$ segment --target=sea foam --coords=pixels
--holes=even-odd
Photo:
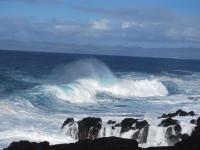
[[[112,73],[112,72],[106,65],[99,61],[95,59],[85,59],[87,60],[82,60],[71,64],[66,66],[59,70],[55,74],[55,69],[53,75],[51,75],[51,79],[55,79],[58,72],[61,73],[62,71],[62,77],[57,81],[60,81],[60,84],[49,85],[45,85],[44,88],[53,96],[59,99],[67,101],[72,103],[89,102],[95,102],[97,93],[104,93],[111,96],[124,98],[139,97],[165,96],[168,94],[168,90],[162,83],[162,82],[155,79],[150,79],[136,80],[132,78],[127,79],[127,78],[118,77]],[[65,74],[66,70],[71,73]],[[63,78],[64,75],[67,79]]]

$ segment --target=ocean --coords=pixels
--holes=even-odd
[[[29,52],[11,51],[0,51],[0,149],[6,147],[13,141],[25,140],[36,141],[48,141],[53,144],[76,142],[76,139],[66,133],[66,131],[61,129],[61,125],[66,118],[72,117],[78,120],[89,116],[102,118],[105,123],[108,119],[117,120],[121,120],[124,118],[129,117],[147,120],[151,124],[147,141],[143,146],[150,146],[167,145],[164,139],[164,131],[158,125],[160,121],[157,117],[164,113],[174,112],[179,109],[187,111],[193,111],[200,115],[200,60],[186,60],[155,58],[150,58],[117,56],[69,54],[57,53]],[[192,125],[189,119],[181,118],[181,124],[183,124],[182,132],[190,134]],[[112,133],[108,130],[105,136],[121,136],[126,138],[130,138],[130,134],[119,135],[117,131]]]

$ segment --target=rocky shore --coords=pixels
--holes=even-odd
[[[197,115],[192,111],[188,112],[182,110],[178,110],[174,113],[164,114],[159,117],[162,121],[157,126],[165,129],[165,133],[164,136],[168,146],[153,147],[145,148],[140,147],[140,145],[147,142],[149,131],[150,124],[146,120],[142,120],[131,118],[126,118],[120,121],[122,122],[117,122],[113,120],[109,120],[106,122],[106,126],[102,124],[102,119],[98,118],[88,117],[81,120],[75,121],[74,118],[67,118],[61,127],[67,134],[79,142],[68,144],[51,145],[47,142],[38,143],[26,141],[15,142],[11,143],[9,147],[3,150],[130,150],[191,150],[200,150],[200,117],[196,119],[188,120],[194,127],[190,135],[182,132],[182,128],[179,121],[174,117],[182,117],[193,116]],[[118,131],[119,137],[109,136],[105,134],[108,127],[112,133]],[[130,131],[131,139],[124,139],[122,135]]]

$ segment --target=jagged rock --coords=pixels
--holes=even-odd
[[[121,133],[129,131],[130,129],[134,129],[136,128],[132,127],[132,125],[138,122],[137,119],[130,118],[126,118],[122,120],[121,123]]]
[[[167,126],[166,134],[165,132],[165,137],[167,140],[168,145],[170,145],[170,146],[175,144],[181,140],[180,136],[181,132],[181,126],[179,125],[173,125],[168,127]]]
[[[74,119],[72,118],[67,118],[62,125],[61,129],[62,127],[62,129],[68,124],[74,122]]]
[[[82,140],[75,143],[67,144],[52,145],[50,146],[48,142],[36,143],[32,143],[27,141],[15,142],[14,142],[7,148],[3,150],[140,150],[140,148],[138,148],[138,143],[134,140],[130,139],[126,139],[114,137],[107,137],[105,138],[101,138],[93,140]]]
[[[178,110],[174,113],[164,114],[160,117],[157,118],[166,118],[170,117],[173,118],[171,117],[182,116],[194,116],[195,115],[194,111],[187,112],[180,109]]]
[[[199,127],[200,125],[200,117],[198,117],[197,121],[196,119],[196,123]]]
[[[110,125],[112,124],[115,124],[117,122],[115,121],[110,120],[106,123]]]
[[[101,118],[97,118],[87,117],[89,118],[85,118],[80,121],[78,121],[78,138],[79,140],[88,139],[92,139],[90,140],[96,139],[101,128],[101,124],[102,122]]]
[[[143,127],[141,131],[140,129],[140,133],[137,141],[140,143],[146,143],[147,141],[148,134],[149,130],[149,125],[147,124],[144,128]]]
[[[146,120],[140,121],[136,120],[138,119],[130,118],[124,118],[126,119],[122,120],[121,125],[122,129],[121,127],[121,133],[128,132],[126,131],[133,130],[138,130],[132,135],[132,139],[134,139],[138,141],[140,143],[145,143],[147,140],[149,125],[147,121]],[[132,125],[136,124],[135,125],[135,126]]]
[[[4,149],[5,150],[200,150],[200,136],[192,136],[182,141],[175,144],[175,146],[160,147],[156,147],[142,148],[138,147],[138,143],[135,140],[131,139],[124,139],[115,137],[111,137],[101,138],[93,140],[82,140],[75,143],[67,144],[51,145],[47,142],[38,143],[25,141],[15,142],[11,143],[9,147]]]
[[[145,127],[145,126],[149,126],[148,122],[145,120],[141,121],[136,123],[136,129],[141,129]]]
[[[165,137],[167,141],[168,145],[173,145],[178,142],[180,141],[180,139],[179,135],[181,134],[181,130],[182,130],[180,125],[179,124],[178,120],[175,120],[171,118],[167,118],[167,119],[162,120],[160,124],[158,125],[164,127],[166,127],[167,128],[165,133]]]
[[[194,119],[193,119],[189,122],[192,124],[196,124],[196,120]]]
[[[178,125],[179,121],[178,123],[178,120],[175,120],[171,118],[167,118],[167,119],[162,120],[160,124],[159,125],[159,126],[166,127],[173,125]]]
[[[193,123],[197,125],[196,126],[192,132],[192,134],[190,135],[195,136],[200,136],[200,118],[199,116],[197,120],[192,120]]]
[[[114,127],[121,127],[121,124],[119,123],[114,125],[116,126]]]

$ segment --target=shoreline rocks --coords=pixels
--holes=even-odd
[[[162,130],[164,131],[163,136],[168,144],[170,146],[164,147],[154,147],[144,148],[138,147],[138,144],[145,144],[147,141],[150,125],[146,120],[141,120],[133,118],[125,118],[119,122],[113,120],[109,120],[106,122],[102,122],[102,119],[100,118],[89,117],[76,121],[72,118],[68,118],[62,123],[61,129],[65,131],[67,135],[79,141],[78,142],[69,144],[49,145],[49,142],[44,142],[38,143],[26,141],[15,142],[11,143],[9,147],[3,150],[82,150],[80,149],[89,150],[130,150],[128,149],[137,150],[196,150],[200,150],[200,117],[187,122],[191,123],[194,128],[190,136],[182,131],[179,120],[173,119],[173,117],[180,116],[193,116],[196,114],[192,111],[188,112],[179,110],[174,113],[164,114],[160,117],[161,121],[158,125],[159,128],[163,128]],[[126,137],[127,133],[130,139],[124,139],[120,137]],[[116,130],[118,135],[114,136],[114,131],[116,134]]]
[[[134,131],[132,134],[132,139],[136,140],[140,143],[146,143],[148,135],[149,125],[147,121],[145,120],[140,120],[132,118],[127,118],[123,119],[120,123],[116,123],[116,121],[110,120],[106,122],[106,125],[105,122],[103,127],[101,118],[88,117],[83,119],[75,122],[73,118],[67,118],[64,122],[61,128],[62,129],[67,129],[66,134],[77,140],[81,140],[88,139],[93,140],[99,138],[100,131],[102,128],[103,132],[102,137],[111,136],[115,136],[111,134],[110,135],[106,135],[106,128],[110,128],[110,131],[113,132],[118,129],[120,129],[119,135],[117,136],[120,136],[130,131]]]
[[[75,143],[67,144],[49,145],[49,143],[47,142],[43,142],[39,143],[26,141],[13,142],[6,148],[2,150],[200,150],[200,136],[192,136],[188,138],[180,142],[179,142],[173,146],[169,146],[163,147],[165,146],[158,147],[154,147],[144,148],[138,147],[138,142],[132,139],[126,139],[114,137],[106,137],[93,140],[81,140]]]
[[[163,114],[162,116],[158,117],[159,118],[169,118],[170,116],[170,118],[178,116],[183,116],[181,117],[189,116],[193,116],[197,115],[193,112],[195,111],[191,111],[187,112],[180,109],[178,110],[174,113]]]

